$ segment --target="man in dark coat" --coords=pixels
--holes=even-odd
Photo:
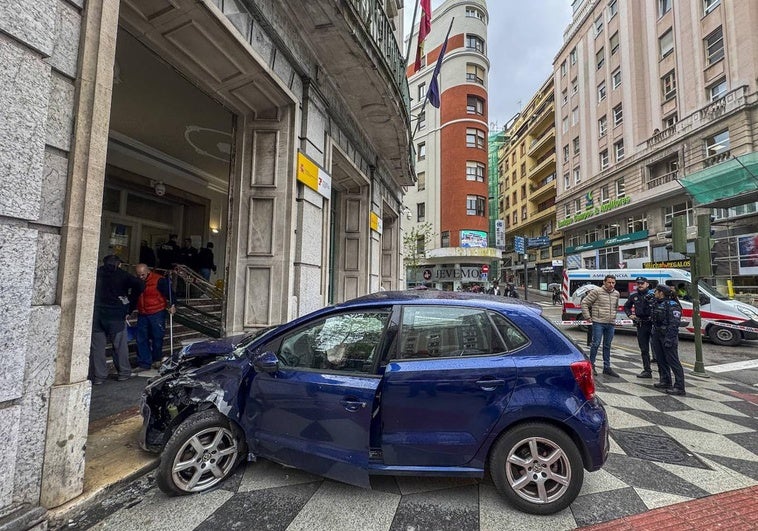
[[[145,264],[149,267],[152,268],[156,266],[156,256],[154,251],[149,245],[147,240],[142,240],[141,242],[139,258],[139,262]]]
[[[196,261],[199,274],[207,281],[210,281],[211,271],[215,272],[217,268],[214,262],[213,248],[214,246],[212,242],[207,242],[206,247],[199,250]]]
[[[649,288],[649,284],[646,277],[636,277],[637,290],[630,294],[624,306],[624,310],[627,316],[632,319],[637,329],[637,335],[638,345],[640,349],[643,366],[643,371],[636,376],[639,378],[652,378],[650,351],[650,339],[652,331],[652,326],[651,315],[655,300],[653,293]]]
[[[108,255],[103,260],[103,264],[97,270],[90,356],[92,369],[91,373],[93,385],[101,385],[107,377],[107,369],[105,353],[106,344],[109,339],[113,346],[113,356],[119,382],[129,379],[132,374],[128,354],[126,322],[126,316],[135,308],[137,299],[142,289],[142,281],[120,269],[121,259],[115,255]]]
[[[164,269],[171,269],[178,260],[180,248],[177,242],[178,236],[177,234],[171,234],[168,241],[159,246],[158,253],[159,266]]]

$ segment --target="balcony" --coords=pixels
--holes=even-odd
[[[546,147],[555,147],[555,128],[553,126],[544,132],[542,136],[533,140],[530,144],[527,153],[529,157],[535,158],[542,154]]]
[[[552,195],[554,197],[556,194],[556,187],[555,174],[552,174],[552,179],[546,182],[543,179],[542,184],[535,185],[529,184],[530,192],[529,201],[536,203],[540,203]]]
[[[554,150],[549,155],[544,157],[528,170],[528,175],[530,180],[536,180],[540,178],[548,172],[555,171],[555,167],[556,155]]]
[[[658,176],[652,177],[646,182],[646,188],[649,190],[658,187],[662,185],[673,181],[678,180],[678,170],[675,170]]]

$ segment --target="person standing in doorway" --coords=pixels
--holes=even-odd
[[[159,367],[162,359],[163,341],[165,334],[166,312],[174,314],[175,308],[172,291],[170,287],[169,279],[153,271],[145,264],[137,264],[136,269],[136,274],[144,283],[144,288],[137,301],[137,335],[138,367],[135,371],[142,371]]]
[[[142,283],[136,278],[120,268],[122,261],[117,255],[108,255],[103,260],[103,265],[97,269],[90,355],[91,361],[91,377],[93,385],[101,385],[108,376],[105,353],[107,341],[112,342],[114,363],[117,373],[117,381],[128,380],[132,375],[128,354],[126,317],[134,308],[142,289]]]
[[[667,285],[658,284],[654,292],[656,303],[652,311],[652,345],[658,361],[659,382],[655,383],[654,387],[672,395],[685,396],[684,372],[678,354],[678,335],[682,312],[682,308],[676,295]]]
[[[212,242],[207,242],[206,247],[199,249],[197,257],[197,265],[199,274],[208,282],[210,281],[211,271],[215,272],[217,269],[214,260],[213,248],[214,246]]]
[[[158,251],[158,256],[159,266],[164,269],[171,269],[178,260],[179,252],[180,248],[177,242],[178,236],[177,234],[171,234],[168,241],[159,246]]]
[[[639,378],[652,378],[650,351],[650,339],[652,328],[651,316],[655,298],[652,292],[649,288],[649,283],[646,277],[636,277],[636,291],[630,294],[624,306],[624,310],[627,316],[631,318],[637,329],[637,339],[643,365],[643,369],[641,373],[636,376]]]
[[[618,310],[619,292],[615,289],[616,279],[614,275],[606,275],[602,286],[589,291],[581,303],[583,318],[592,322],[592,344],[590,348],[590,360],[595,371],[594,366],[601,340],[603,345],[602,355],[603,359],[603,374],[614,377],[620,377],[611,367],[610,356],[611,344],[614,336],[616,315]]]
[[[197,258],[198,250],[192,244],[192,238],[184,238],[182,245],[179,251],[178,263],[186,266],[196,271],[197,265]]]
[[[153,268],[156,266],[156,256],[154,251],[149,245],[147,240],[142,240],[141,242],[139,258],[139,262],[147,265],[148,267]]]

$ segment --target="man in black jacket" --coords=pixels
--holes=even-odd
[[[107,340],[112,341],[114,362],[117,372],[117,381],[128,380],[132,375],[128,354],[126,323],[125,318],[136,306],[137,299],[142,290],[142,281],[120,269],[121,259],[115,255],[108,255],[103,260],[103,264],[97,270],[90,356],[91,360],[91,374],[93,385],[101,385],[107,377],[107,369],[105,353]]]
[[[637,338],[643,365],[643,371],[636,376],[639,378],[652,378],[650,351],[650,341],[652,329],[652,323],[651,319],[652,309],[655,303],[655,298],[646,277],[636,277],[637,290],[630,294],[624,306],[624,310],[627,316],[633,320],[637,330]]]

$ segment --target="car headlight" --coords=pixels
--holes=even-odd
[[[747,306],[745,306],[739,305],[741,306],[737,306],[738,311],[747,317],[751,319],[753,319],[758,320],[758,311],[757,311],[751,307]]]

